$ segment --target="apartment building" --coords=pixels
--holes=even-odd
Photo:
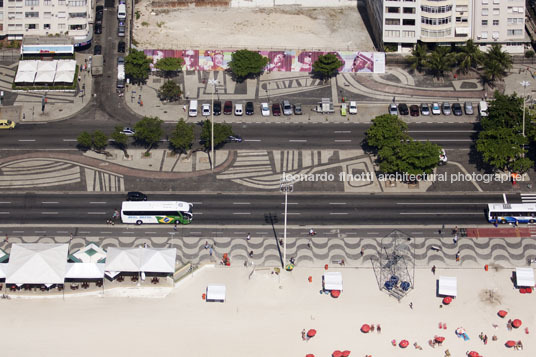
[[[0,0],[0,38],[7,38],[11,40],[21,39],[25,36],[41,36],[66,35],[73,39],[74,47],[84,46],[90,44],[92,39],[93,31],[95,0]]]
[[[524,53],[524,44],[530,41],[525,34],[525,9],[524,0],[365,0],[376,47],[394,50],[398,52],[409,52],[417,42],[448,44],[465,42],[471,38],[483,48],[493,43],[503,44],[506,50],[512,53]]]

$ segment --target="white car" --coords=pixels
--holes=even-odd
[[[262,116],[270,116],[270,109],[268,103],[261,103],[261,110]]]
[[[357,105],[356,101],[351,101],[349,104],[349,114],[357,114]]]
[[[202,115],[205,116],[209,116],[211,114],[210,105],[211,104],[202,104]]]
[[[129,127],[124,127],[122,131],[120,132],[127,136],[133,136],[135,134],[135,130]]]
[[[441,113],[441,109],[438,103],[436,102],[435,101],[432,105],[432,114],[435,115],[440,115]]]
[[[394,115],[398,115],[398,108],[396,104],[395,103],[391,103],[389,106],[389,114]]]
[[[235,116],[242,116],[243,114],[243,104],[237,104],[239,103],[235,104],[235,110],[234,112]]]
[[[446,153],[444,149],[441,149],[441,151],[439,159],[439,165],[445,165],[448,161],[448,159]]]

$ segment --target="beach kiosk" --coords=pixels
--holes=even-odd
[[[209,302],[225,302],[226,296],[226,286],[224,285],[216,285],[212,284],[207,286],[206,291],[206,301]]]
[[[323,290],[328,291],[332,291],[336,290],[341,291],[343,290],[342,272],[326,272],[323,276],[323,281],[322,279],[323,286]]]
[[[449,277],[441,276],[439,277],[438,286],[438,295],[444,297],[456,297],[457,295],[457,278],[455,277]]]
[[[533,288],[535,284],[534,275],[534,269],[530,268],[517,267],[515,271],[516,279],[516,286],[519,287],[526,287]]]

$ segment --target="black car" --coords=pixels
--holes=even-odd
[[[95,45],[94,48],[94,55],[101,55],[102,51],[102,46],[100,45]]]
[[[221,101],[215,101],[213,107],[213,114],[216,115],[220,115],[221,113]]]
[[[403,103],[399,103],[401,104],[398,104],[398,111],[400,115],[408,115],[409,113],[409,109],[407,105],[408,104]]]
[[[144,194],[140,192],[129,192],[128,191],[126,200],[129,201],[147,201],[147,195]]]
[[[253,115],[254,113],[254,107],[253,102],[247,102],[245,107],[245,111],[246,115]]]
[[[233,111],[232,101],[226,101],[224,104],[224,109],[223,111],[224,115],[231,115]]]
[[[452,111],[455,116],[459,116],[463,115],[462,107],[460,103],[453,103],[452,106]]]
[[[94,33],[97,34],[101,34],[102,32],[102,25],[100,24],[96,24],[94,29]]]
[[[411,105],[410,108],[410,115],[413,116],[419,116],[419,106],[417,105]]]
[[[272,112],[273,116],[281,116],[281,107],[279,103],[273,103],[272,108]]]
[[[97,5],[99,6],[96,6],[96,11],[97,15],[99,13],[103,14],[104,8],[105,7],[101,5]]]
[[[97,24],[102,24],[103,18],[103,14],[102,12],[98,12],[96,13],[95,22]]]
[[[125,48],[126,48],[125,42],[121,41],[118,43],[118,47],[117,51],[120,53],[124,53],[125,52]]]

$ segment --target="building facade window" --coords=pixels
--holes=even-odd
[[[508,18],[507,20],[507,24],[509,25],[516,24],[523,24],[524,19],[522,18]]]
[[[385,33],[385,37],[399,37],[400,35],[400,31],[398,30],[386,30]]]
[[[84,6],[84,8],[87,4],[87,1],[83,0],[72,0],[68,2],[68,6],[73,7],[79,7]]]
[[[493,15],[500,15],[500,9],[498,8],[494,8],[493,11]]]
[[[523,30],[521,29],[514,29],[510,30],[511,29],[507,30],[507,36],[522,36],[523,34]]]
[[[44,29],[47,30],[51,30],[51,25],[49,24],[44,24]]]
[[[421,29],[421,36],[435,38],[445,37],[450,36],[452,32],[450,28],[443,30],[435,30]]]
[[[431,13],[443,13],[450,12],[452,9],[452,5],[448,5],[446,6],[421,6],[421,10],[422,12]]]
[[[58,6],[65,6],[66,2],[65,0],[58,0]]]
[[[53,18],[52,17],[52,13],[50,12],[44,12],[44,17],[42,18],[47,19]]]
[[[73,25],[69,25],[69,30],[84,30],[87,26],[87,24],[71,24]]]
[[[52,0],[44,0],[43,3],[44,6],[52,6]]]
[[[404,26],[415,26],[415,19],[403,19],[402,24]]]
[[[387,7],[387,13],[400,13],[400,8],[398,7]]]
[[[79,13],[69,13],[69,18],[85,18],[87,17],[87,13],[85,12],[81,12]]]
[[[414,38],[415,36],[415,31],[402,31],[402,37],[405,38]]]
[[[412,7],[404,7],[403,9],[403,13],[406,14],[415,14],[416,12],[416,8]]]
[[[25,15],[26,18],[39,18],[39,12],[26,12]]]
[[[482,20],[481,23],[482,26],[487,26],[488,24],[488,20]]]
[[[65,30],[66,26],[67,25],[63,23],[59,23],[61,24],[58,24],[58,30],[63,31]]]
[[[33,30],[38,29],[38,24],[26,24],[25,27],[28,30]]]
[[[421,23],[429,25],[440,25],[447,24],[451,22],[451,17],[439,18],[433,18],[421,17]]]
[[[489,12],[489,9],[485,8],[483,8],[482,11],[482,16],[488,16]]]
[[[39,0],[25,0],[25,6],[39,6]]]
[[[400,25],[400,19],[386,19],[385,25]]]

